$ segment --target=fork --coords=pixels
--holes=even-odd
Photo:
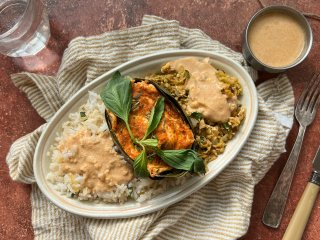
[[[320,73],[314,74],[309,84],[304,90],[301,95],[296,106],[295,111],[295,116],[300,125],[298,135],[288,159],[284,168],[279,178],[268,202],[265,209],[262,221],[266,225],[273,228],[278,228],[283,214],[288,195],[295,170],[299,156],[305,132],[307,126],[311,124],[315,117],[318,107],[320,103]]]

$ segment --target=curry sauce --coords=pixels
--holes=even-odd
[[[117,185],[126,184],[132,180],[133,176],[133,172],[131,166],[120,157],[113,148],[113,143],[109,132],[106,132],[96,135],[85,129],[82,129],[77,133],[68,137],[58,145],[58,149],[63,153],[67,153],[74,152],[70,156],[62,160],[61,159],[60,167],[61,175],[70,174],[73,176],[79,175],[83,176],[83,183],[81,184],[81,188],[88,188],[89,192],[94,193],[109,192],[114,190]]]

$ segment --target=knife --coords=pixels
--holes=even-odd
[[[313,171],[310,179],[297,206],[288,226],[282,240],[301,240],[302,236],[310,215],[316,199],[319,192],[320,186],[320,148],[319,146],[316,155],[313,161]]]

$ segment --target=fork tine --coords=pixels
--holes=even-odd
[[[308,107],[308,111],[311,111],[312,112],[315,106],[316,101],[318,98],[318,97],[320,90],[320,83],[319,79],[316,80],[319,80],[315,83],[313,95],[311,99]]]
[[[320,103],[320,94],[319,94],[316,101],[314,106],[312,110],[312,114],[314,114],[315,110],[316,112],[318,108]]]
[[[313,92],[312,86],[313,86],[316,80],[319,76],[320,73],[316,74],[314,74],[311,80],[307,86],[303,91],[298,101],[297,105],[301,111],[302,108],[306,108],[308,105],[309,100],[312,92]]]

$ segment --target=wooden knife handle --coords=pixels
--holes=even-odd
[[[302,237],[304,230],[309,218],[311,212],[319,191],[319,186],[313,183],[309,182],[306,187],[300,200],[291,219],[289,224],[283,237],[282,240],[300,240]]]

